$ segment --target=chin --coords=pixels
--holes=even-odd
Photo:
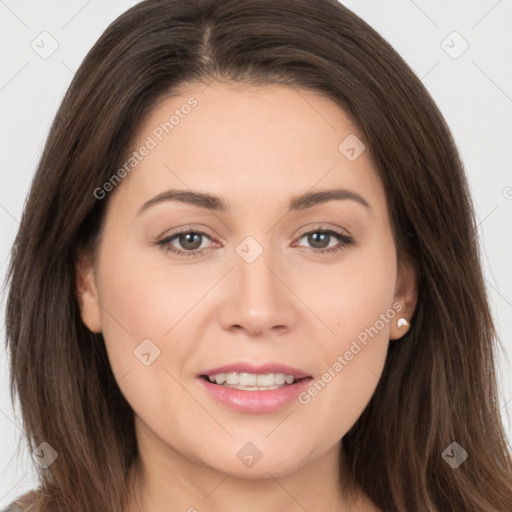
[[[233,458],[225,458],[219,463],[218,459],[215,464],[210,464],[206,463],[213,469],[222,473],[229,474],[233,477],[247,480],[266,479],[270,477],[281,477],[294,472],[301,466],[301,460],[282,460],[282,453],[277,446],[273,451],[272,455],[266,455],[262,453],[259,459],[254,455],[252,460],[247,456],[242,453],[239,457],[235,451]]]

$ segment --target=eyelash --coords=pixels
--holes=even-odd
[[[176,231],[171,235],[157,242],[156,245],[162,247],[164,251],[172,253],[180,257],[197,257],[202,255],[206,249],[191,251],[183,251],[170,246],[170,242],[179,235],[184,234],[195,234],[212,239],[209,235],[203,231],[191,229],[189,226]],[[299,240],[305,236],[312,233],[317,233],[333,235],[340,240],[340,244],[332,248],[318,250],[312,249],[313,253],[327,254],[325,253],[333,254],[341,251],[353,244],[354,240],[350,237],[334,230],[329,230],[318,228],[300,234]]]

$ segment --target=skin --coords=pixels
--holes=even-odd
[[[137,484],[137,503],[130,503],[130,509],[156,512],[234,510],[238,512],[278,511],[378,511],[364,495],[355,500],[338,490],[341,439],[358,419],[374,392],[383,369],[390,338],[399,339],[407,330],[396,325],[400,316],[410,320],[417,301],[415,274],[410,266],[397,267],[397,257],[384,190],[365,151],[352,162],[337,147],[350,133],[362,137],[342,109],[330,100],[312,92],[280,85],[246,86],[215,82],[209,85],[194,84],[161,102],[140,125],[134,147],[138,149],[157,126],[192,96],[199,102],[108,196],[109,203],[97,251],[79,258],[77,270],[82,317],[89,330],[103,333],[112,369],[122,392],[133,409],[144,474]],[[250,413],[231,410],[207,396],[196,376],[204,370],[236,361],[281,362],[300,368],[317,379],[349,348],[358,335],[398,302],[403,309],[305,406],[296,401],[272,413]],[[171,188],[206,192],[226,199],[230,212],[215,212],[175,201],[160,202],[137,214],[144,202]],[[302,210],[287,212],[288,199],[304,192],[345,187],[365,197],[370,209],[352,200],[334,200]],[[184,225],[208,233],[193,247],[177,237],[167,245],[183,251],[206,250],[197,257],[177,256],[156,244]],[[320,229],[331,229],[352,237],[354,242],[335,254],[321,251],[341,244],[333,234],[318,245],[304,234]],[[147,337],[159,348],[161,355],[146,367],[134,355],[133,350]],[[264,251],[249,265],[235,250],[247,236],[253,237]],[[249,441],[256,445],[263,456],[253,467],[246,467],[235,454]]]

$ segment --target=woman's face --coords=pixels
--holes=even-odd
[[[250,478],[284,475],[339,449],[339,442],[363,412],[379,382],[390,338],[399,338],[404,330],[397,327],[398,317],[410,319],[415,302],[414,275],[408,267],[399,270],[384,190],[374,171],[359,133],[336,103],[305,90],[282,86],[243,87],[217,83],[199,84],[162,103],[144,120],[133,148],[136,153],[119,174],[94,194],[109,202],[100,243],[91,265],[84,257],[79,266],[83,320],[92,331],[103,333],[112,369],[121,390],[134,411],[140,445],[163,460],[167,457]],[[235,389],[237,383],[253,390]],[[288,385],[287,380],[308,377]]]

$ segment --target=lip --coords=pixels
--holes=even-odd
[[[260,390],[254,391],[240,390],[219,385],[212,383],[207,379],[202,376],[198,376],[197,378],[209,396],[218,403],[237,411],[255,413],[266,413],[276,411],[286,406],[296,399],[298,395],[306,389],[310,384],[312,377],[307,377],[293,384],[284,386],[280,388],[271,390]],[[216,369],[213,373],[225,373]],[[265,373],[272,373],[265,370]],[[287,372],[291,369],[288,367]]]
[[[199,376],[206,376],[215,375],[221,373],[229,373],[233,372],[242,373],[262,374],[277,373],[282,373],[288,375],[292,375],[298,379],[302,379],[306,377],[310,377],[310,375],[296,368],[280,363],[268,363],[257,365],[247,362],[240,362],[234,363],[210,369],[200,373]]]

